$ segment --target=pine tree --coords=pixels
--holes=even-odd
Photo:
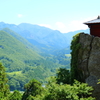
[[[40,95],[43,90],[43,87],[42,87],[40,82],[34,79],[32,80],[28,83],[25,85],[25,91],[22,97],[22,100],[33,100],[33,96],[34,97],[38,95]]]
[[[1,63],[0,64],[0,98],[4,98],[7,97],[10,92],[9,93],[9,88],[7,84],[8,79],[7,81],[4,65],[3,67]]]
[[[20,92],[17,90],[16,90],[9,96],[9,100],[21,100],[22,96]]]
[[[70,71],[65,68],[59,68],[57,74],[56,72],[57,76],[56,74],[56,80],[59,85],[61,83],[66,84],[70,84]]]

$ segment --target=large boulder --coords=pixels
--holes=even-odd
[[[82,79],[82,81],[88,83],[91,87],[92,85],[94,89],[93,93],[93,96],[96,97],[97,100],[100,100],[100,84],[96,84],[98,83],[98,79],[100,79],[100,37],[95,37],[88,34],[81,33],[79,36],[79,42],[81,46],[79,50],[78,57],[78,69],[82,71],[82,76],[83,74]]]

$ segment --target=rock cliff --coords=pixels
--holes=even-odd
[[[82,33],[80,34],[79,35],[79,39],[78,41],[80,45],[80,47],[78,51],[78,56],[77,63],[78,61],[77,67],[80,72],[81,69],[82,74],[81,79],[82,81],[88,83],[91,87],[92,85],[94,89],[93,93],[93,97],[94,96],[98,99],[96,100],[100,100],[100,84],[96,84],[98,83],[98,79],[100,79],[100,37],[94,37],[94,36],[83,33]]]

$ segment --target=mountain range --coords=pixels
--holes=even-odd
[[[86,32],[87,34],[88,30],[81,30],[73,32],[71,32],[63,34],[59,31],[58,30],[54,30],[44,27],[38,25],[34,25],[26,23],[24,23],[17,25],[11,24],[7,24],[3,22],[1,22],[0,25],[0,29],[7,28],[8,28],[19,34],[21,36],[27,40],[32,44],[38,48],[43,52],[47,52],[50,53],[56,50],[58,50],[66,48],[71,45],[70,44],[70,43],[72,39],[72,36],[76,34],[77,33],[82,32]]]
[[[46,82],[46,79],[51,76],[54,76],[56,72],[56,69],[61,68],[65,68],[69,69],[70,67],[70,43],[72,39],[73,35],[77,34],[75,33],[84,32],[82,31],[88,32],[88,30],[80,30],[75,32],[71,32],[63,34],[59,31],[50,29],[45,27],[24,23],[18,25],[3,23],[5,22],[0,22],[0,60],[6,68],[7,74],[9,80],[8,84],[10,85],[10,89],[13,90],[17,89],[18,90],[23,90],[23,87],[25,83],[34,78],[38,80],[43,83],[44,82]]]

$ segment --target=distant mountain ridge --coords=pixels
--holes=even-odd
[[[73,34],[74,36],[77,32],[86,31],[88,30],[81,30],[73,32],[71,32],[63,34],[59,31],[50,29],[48,28],[37,25],[34,25],[26,23],[22,23],[18,25],[11,24],[7,24],[2,22],[0,22],[0,29],[7,28],[8,28],[14,31],[19,34],[26,39],[35,46],[39,48],[40,50],[47,52],[49,52],[62,49],[69,47]]]

